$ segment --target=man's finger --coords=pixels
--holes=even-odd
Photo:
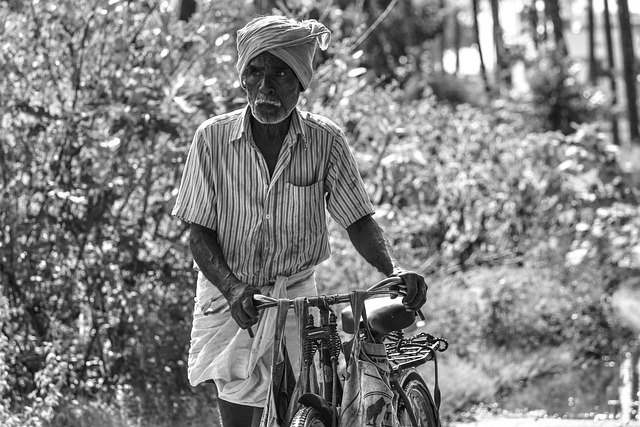
[[[407,310],[414,311],[423,306],[426,302],[427,286],[422,276],[410,274],[402,278],[407,285],[407,295],[403,301]]]
[[[413,311],[417,310],[425,304],[427,300],[426,296],[426,292],[420,292],[420,293],[419,297],[411,307]]]
[[[241,309],[237,310],[232,316],[240,328],[245,329],[251,325],[253,324],[253,320],[249,315],[244,309],[243,305],[242,303]]]
[[[248,297],[244,299],[242,303],[242,307],[244,311],[247,315],[252,320],[256,319],[258,316],[258,312],[253,303],[253,301],[252,297]]]
[[[232,317],[237,324],[241,329],[246,329],[245,322],[245,321],[239,313],[235,314],[233,314]]]
[[[391,299],[395,299],[399,294],[400,286],[398,285],[391,285],[389,288],[390,291],[394,291],[396,293],[393,293],[390,295]]]
[[[418,286],[415,277],[408,275],[403,275],[401,276],[406,286],[407,290],[407,294],[403,299],[403,303],[408,306],[412,306],[416,297],[418,293]]]

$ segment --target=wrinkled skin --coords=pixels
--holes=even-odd
[[[253,117],[260,123],[269,125],[281,123],[287,119],[297,104],[301,90],[300,82],[292,69],[280,59],[268,52],[264,52],[251,60],[247,66],[243,78],[243,85],[245,89]]]

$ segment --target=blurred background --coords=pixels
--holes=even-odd
[[[170,216],[187,152],[196,127],[207,118],[245,105],[235,69],[235,34],[250,18],[266,12],[319,20],[333,31],[330,50],[317,53],[317,76],[299,106],[330,117],[346,131],[380,221],[404,265],[427,275],[430,286],[425,323],[416,328],[448,339],[451,348],[438,359],[444,425],[473,419],[478,413],[526,413],[582,419],[636,417],[638,380],[640,221],[638,208],[640,157],[637,97],[640,3],[621,0],[0,0],[0,423],[4,426],[214,426],[215,397],[207,386],[192,388],[185,378],[195,283],[187,241],[188,226]],[[321,293],[368,287],[381,276],[356,256],[343,230],[331,222],[333,257],[317,271]],[[433,364],[422,371],[432,386]]]

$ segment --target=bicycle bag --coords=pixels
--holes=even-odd
[[[369,335],[367,317],[364,305],[366,293],[358,291],[351,293],[351,306],[353,313],[354,335],[352,348],[347,366],[339,422],[339,427],[357,427],[368,426],[393,427],[398,425],[397,417],[393,404],[393,394],[389,381],[389,366],[386,351],[384,344],[366,342],[360,338],[360,319],[364,320],[365,330]]]

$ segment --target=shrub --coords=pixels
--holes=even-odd
[[[605,94],[600,91],[581,83],[578,77],[579,66],[572,59],[565,57],[554,51],[543,56],[532,63],[528,71],[528,78],[532,94],[532,101],[538,110],[538,114],[544,118],[547,129],[560,131],[565,134],[573,133],[576,124],[592,122],[603,116],[604,110],[610,102]]]
[[[484,83],[476,78],[443,74],[445,75],[437,74],[429,78],[429,86],[437,99],[442,102],[450,103],[454,105],[461,104],[469,104],[476,107],[481,107],[487,105],[488,101],[488,95],[484,89]]]
[[[0,149],[0,249],[4,295],[0,300],[0,422],[33,425],[68,420],[79,410],[120,414],[134,422],[171,425],[181,420],[196,422],[213,400],[204,388],[192,389],[184,379],[194,287],[185,226],[170,217],[182,165],[195,127],[206,117],[237,107],[242,98],[233,67],[232,34],[239,16],[222,14],[213,6],[187,24],[173,22],[163,3],[111,2],[94,10],[83,1],[65,0],[52,5],[35,2],[32,8],[3,8],[1,13],[2,123],[6,138]],[[571,275],[584,266],[636,266],[638,261],[638,217],[636,193],[618,167],[607,140],[595,126],[584,125],[571,135],[533,132],[530,112],[514,103],[493,103],[480,109],[467,105],[443,105],[433,96],[411,101],[396,83],[378,87],[344,42],[338,42],[301,105],[333,119],[347,131],[379,218],[405,266],[423,272],[454,276],[461,284],[450,292],[468,303],[461,307],[442,296],[442,314],[433,313],[434,329],[454,341],[453,350],[469,372],[486,371],[470,401],[486,399],[482,385],[500,386],[507,380],[494,381],[494,366],[470,363],[487,336],[497,348],[504,333],[528,348],[555,343],[543,330],[557,330],[567,305],[549,307],[542,325],[520,315],[532,282],[512,280],[496,289],[491,279],[480,293],[466,294],[464,273],[477,265],[525,265],[525,259],[555,261],[567,277],[549,279],[558,289],[542,288],[564,304],[568,289],[583,297],[577,311],[581,323],[565,333],[576,333],[572,349],[578,355],[602,353],[612,339],[608,334],[594,349],[584,347],[583,340],[608,327],[607,302],[600,293],[585,296],[580,280],[590,278]],[[372,281],[371,269],[352,249],[344,232],[333,233],[334,258],[321,271],[322,289],[364,287]]]

